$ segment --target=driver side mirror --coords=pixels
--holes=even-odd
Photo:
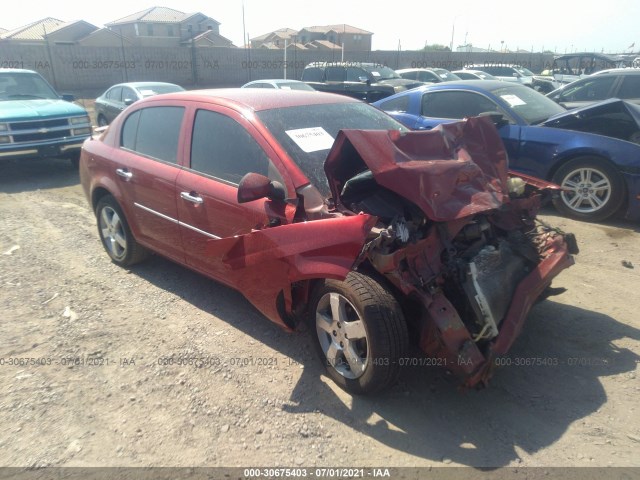
[[[128,106],[134,103],[134,99],[129,98],[125,98],[123,102],[125,106]]]
[[[359,76],[358,79],[360,82],[365,83],[368,85],[371,83],[368,77],[366,76]]]
[[[267,197],[272,200],[278,200],[283,201],[286,197],[286,192],[285,188],[280,182],[274,181],[263,175],[249,172],[241,180],[239,184],[237,198],[238,203],[245,203]]]

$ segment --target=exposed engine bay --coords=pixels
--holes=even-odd
[[[506,153],[503,175],[487,175],[482,163],[471,160],[484,157],[468,149],[469,132],[452,129],[448,132],[445,125],[442,144],[414,145],[405,162],[399,160],[399,151],[395,151],[393,165],[377,163],[361,155],[360,147],[371,151],[371,144],[360,143],[360,133],[344,132],[342,151],[345,155],[329,156],[326,166],[337,200],[337,209],[346,215],[365,213],[377,217],[378,222],[370,231],[365,245],[357,261],[359,268],[372,269],[385,277],[401,297],[406,319],[419,339],[419,345],[425,354],[441,358],[449,368],[463,377],[469,386],[488,381],[491,373],[492,357],[504,353],[514,340],[531,305],[540,297],[561,293],[562,289],[550,289],[551,278],[536,283],[540,266],[555,255],[560,254],[551,262],[560,270],[573,263],[570,253],[578,253],[575,238],[536,220],[537,209],[558,189],[554,185],[526,177],[506,176]],[[490,136],[492,128],[478,122],[470,127],[482,132],[484,139]],[[442,160],[416,159],[414,151],[424,156],[437,155]],[[386,180],[397,165],[398,183]],[[426,176],[428,163],[441,179]],[[488,165],[490,173],[499,173],[501,164]],[[340,166],[338,178],[331,169],[332,162]],[[399,137],[394,140],[395,145],[410,142]],[[448,205],[439,205],[439,198],[447,199]],[[488,155],[484,158],[501,158],[500,154]],[[446,159],[447,148],[452,158]],[[455,143],[464,137],[465,143]]]

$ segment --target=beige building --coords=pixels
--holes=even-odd
[[[199,37],[201,46],[233,46],[231,41],[221,36],[219,32],[219,22],[199,12],[193,13],[186,13],[166,7],[151,7],[151,8],[138,12],[108,23],[104,25],[109,29],[129,39],[134,46],[158,46],[171,47],[183,45]]]
[[[83,20],[67,22],[50,17],[48,17],[10,31],[0,29],[0,41],[5,41],[19,44],[30,45],[35,45],[48,43],[53,44],[74,44],[99,28]]]
[[[284,49],[286,45],[289,49],[291,44],[297,49],[325,49],[332,50],[344,48],[345,51],[371,51],[373,33],[347,24],[306,27],[298,31],[288,28],[282,28],[251,39],[250,42],[251,48]]]

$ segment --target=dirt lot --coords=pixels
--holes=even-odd
[[[286,334],[259,314],[240,294],[156,256],[127,272],[111,263],[99,243],[94,219],[81,190],[77,173],[63,160],[36,160],[27,162],[3,162],[0,180],[0,359],[0,465],[9,466],[455,466],[640,466],[640,421],[638,365],[640,358],[640,228],[631,224],[593,225],[566,220],[549,211],[543,218],[577,235],[582,250],[574,267],[562,273],[554,285],[569,291],[537,305],[510,356],[513,365],[499,369],[489,389],[460,393],[455,380],[439,368],[407,368],[393,390],[373,398],[353,398],[333,386],[323,374],[307,333]],[[175,355],[210,359],[208,365],[164,365],[163,359]],[[543,358],[559,365],[515,366],[526,358]],[[76,357],[84,358],[84,365],[69,365]]]

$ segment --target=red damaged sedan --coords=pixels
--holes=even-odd
[[[331,378],[349,393],[369,393],[392,385],[411,344],[417,345],[435,364],[447,366],[469,387],[488,382],[497,356],[504,354],[514,342],[534,302],[558,291],[549,287],[553,278],[572,264],[577,248],[574,236],[536,221],[536,210],[558,187],[533,178],[509,176],[505,149],[490,118],[472,118],[424,132],[410,132],[382,111],[348,97],[315,92],[220,89],[153,96],[135,103],[115,120],[107,130],[84,144],[80,165],[81,182],[97,219],[99,236],[112,261],[125,267],[143,260],[151,250],[240,291],[269,319],[290,331],[309,320],[317,348]]]

